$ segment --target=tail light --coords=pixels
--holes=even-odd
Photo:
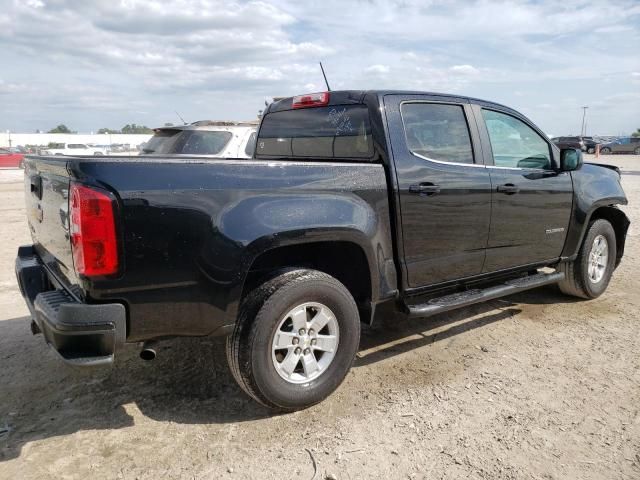
[[[118,258],[116,230],[112,198],[104,191],[73,183],[70,190],[70,224],[72,253],[76,272],[88,277],[115,274],[118,269]]]
[[[292,109],[303,108],[321,106],[326,106],[329,102],[329,92],[322,92],[320,93],[315,93],[302,95],[293,97],[292,104]]]

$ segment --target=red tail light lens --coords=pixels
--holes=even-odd
[[[71,243],[75,268],[78,273],[89,277],[114,274],[118,269],[118,259],[116,231],[112,199],[107,193],[96,189],[72,183],[70,191],[70,219]]]
[[[322,92],[320,93],[315,93],[302,95],[293,97],[292,104],[292,109],[313,107],[320,106],[324,106],[328,105],[330,96],[328,92]]]

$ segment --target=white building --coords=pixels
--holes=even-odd
[[[0,147],[12,147],[29,145],[46,146],[50,143],[77,143],[98,145],[127,144],[134,148],[138,145],[147,141],[151,138],[152,134],[62,134],[40,133],[26,133],[0,132]]]

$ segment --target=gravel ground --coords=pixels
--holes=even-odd
[[[338,479],[374,478],[447,479],[640,479],[640,342],[638,311],[640,307],[640,156],[617,156],[601,159],[624,168],[623,182],[631,204],[625,210],[632,220],[625,257],[606,294],[594,301],[578,301],[562,296],[555,287],[539,289],[426,320],[387,324],[364,330],[360,352],[353,369],[340,389],[324,402],[303,412],[277,416],[251,402],[233,382],[227,368],[219,339],[179,339],[162,342],[155,362],[142,363],[135,346],[128,347],[112,369],[85,372],[60,365],[39,336],[31,336],[26,310],[14,278],[13,265],[17,246],[30,242],[23,208],[21,172],[0,171],[0,478],[131,479],[183,478]]]

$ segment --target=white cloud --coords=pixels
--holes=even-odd
[[[389,73],[390,69],[387,65],[376,64],[374,65],[368,66],[364,71],[369,74],[385,74]]]
[[[640,4],[633,0],[592,1],[568,0],[561,4],[549,0],[493,1],[390,0],[301,2],[290,0],[119,0],[0,0],[0,62],[11,67],[2,72],[0,112],[0,128],[25,129],[45,128],[70,116],[78,122],[73,128],[87,130],[133,122],[155,124],[172,121],[175,109],[191,118],[249,118],[263,106],[263,97],[289,95],[325,88],[317,62],[322,60],[332,88],[387,88],[455,92],[492,99],[529,112],[547,129],[559,132],[571,129],[580,106],[604,99],[616,107],[599,116],[597,107],[590,111],[590,126],[615,131],[636,128],[638,99],[609,98],[617,93],[636,90],[640,69],[637,47],[640,42]],[[129,118],[136,111],[144,117]]]
[[[450,68],[450,71],[454,73],[465,75],[476,75],[480,73],[478,69],[477,69],[471,65],[466,64],[464,65],[455,65]]]

